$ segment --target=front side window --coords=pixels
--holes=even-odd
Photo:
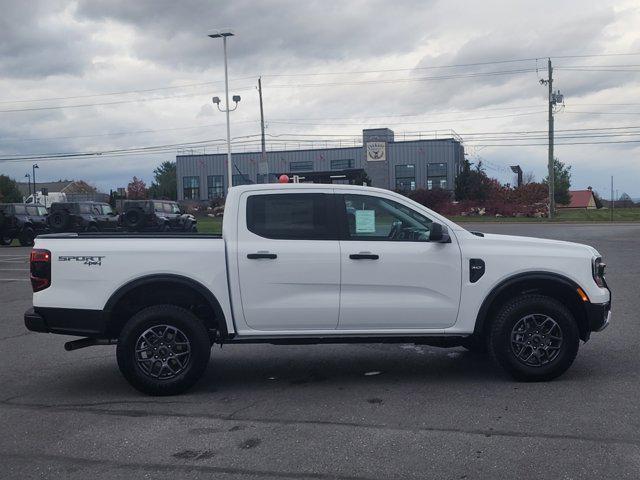
[[[199,176],[187,176],[183,178],[183,196],[185,200],[199,200],[200,196]]]
[[[224,180],[222,175],[211,175],[207,177],[207,189],[208,199],[214,199],[219,198],[224,196]]]
[[[423,215],[397,202],[379,197],[359,195],[344,195],[344,201],[346,212],[346,235],[348,240],[375,240],[398,241],[428,241],[430,228],[432,221]]]
[[[302,172],[313,171],[313,162],[311,161],[299,161],[297,162],[290,162],[290,172]]]
[[[109,205],[102,205],[102,214],[105,215],[109,215],[113,214],[113,210],[111,206]]]
[[[396,186],[396,190],[401,191],[412,191],[416,189],[415,172],[415,165],[395,165]]]
[[[153,202],[153,204],[154,212],[159,213],[164,213],[164,210],[163,203],[159,202]]]
[[[27,213],[31,216],[38,216],[38,208],[35,206],[28,206],[26,207]]]
[[[38,211],[38,215],[43,216],[47,215],[48,212],[47,211],[46,207],[40,206],[37,207]]]
[[[274,194],[252,195],[247,200],[247,226],[248,230],[262,237],[277,239],[315,240],[323,240],[335,238],[333,223],[329,214],[329,196],[325,194],[310,193],[296,194]]]

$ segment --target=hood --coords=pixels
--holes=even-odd
[[[525,247],[542,247],[547,246],[555,248],[565,248],[574,252],[579,249],[583,251],[590,256],[601,256],[596,249],[588,245],[579,243],[566,241],[523,236],[507,235],[487,233],[483,233],[485,239],[495,243],[504,243],[506,245],[520,246]]]

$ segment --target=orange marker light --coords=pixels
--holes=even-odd
[[[589,300],[589,299],[585,292],[579,287],[578,286],[577,291],[583,302],[588,302]]]

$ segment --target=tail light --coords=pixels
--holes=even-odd
[[[45,289],[49,287],[51,283],[51,252],[44,249],[34,249],[31,251],[30,262],[30,276],[33,292],[37,292]]]

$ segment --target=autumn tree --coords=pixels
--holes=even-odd
[[[569,191],[571,184],[571,166],[568,166],[556,158],[554,161],[554,198],[556,203],[559,204],[567,205],[571,203],[571,197]],[[548,185],[548,175],[543,182]]]
[[[134,176],[132,180],[127,187],[127,198],[132,200],[143,199],[147,199],[147,190],[146,185],[144,181]]]

